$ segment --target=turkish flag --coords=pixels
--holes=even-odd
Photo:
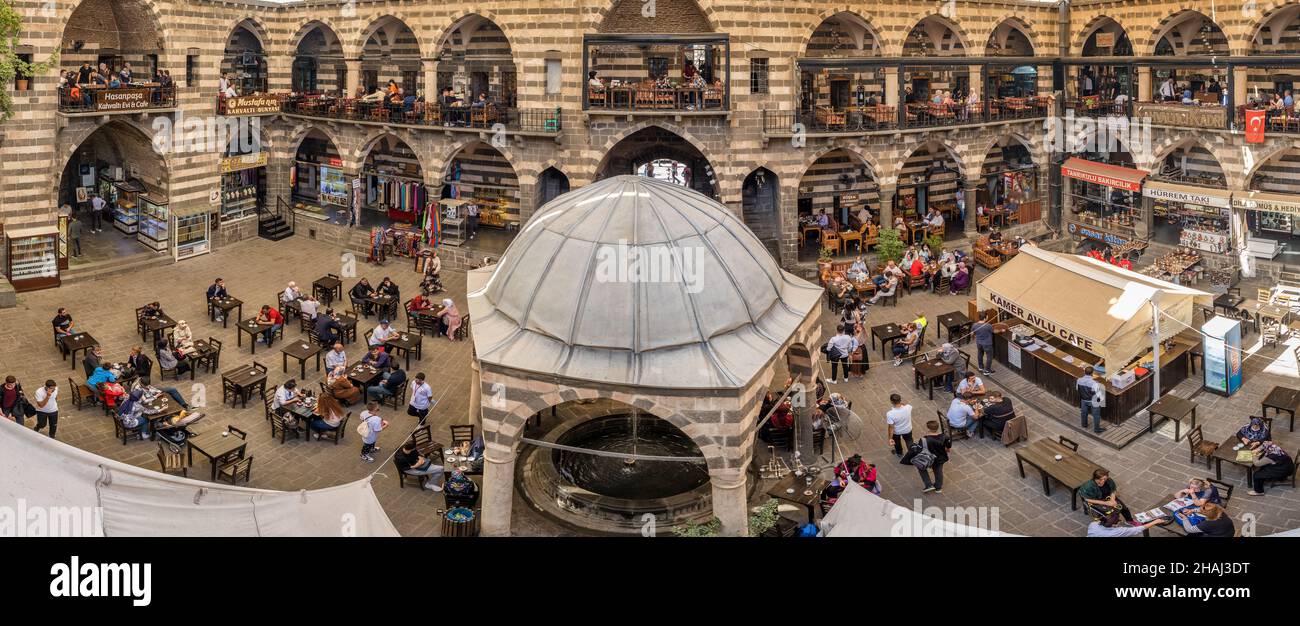
[[[1251,143],[1263,143],[1265,134],[1265,125],[1266,115],[1264,110],[1245,110],[1245,134],[1246,142]]]

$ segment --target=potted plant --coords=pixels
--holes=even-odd
[[[877,255],[879,262],[884,263],[890,261],[899,262],[902,257],[906,247],[901,238],[900,230],[891,228],[882,228],[879,232],[876,248]]]
[[[819,271],[819,275],[824,275],[828,274],[834,259],[837,249],[833,247],[821,247],[819,250],[819,257],[817,261]]]
[[[942,254],[944,249],[944,240],[942,236],[938,234],[932,234],[924,240],[924,244],[928,247],[932,254],[936,257]]]
[[[779,519],[779,501],[773,497],[761,505],[753,509],[748,520],[748,529],[750,538],[767,535],[775,528]],[[674,529],[674,533],[679,537],[717,537],[721,530],[721,523],[718,518],[714,517],[703,523],[688,522]]]

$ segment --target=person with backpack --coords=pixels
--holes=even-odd
[[[926,423],[927,433],[917,443],[912,445],[908,454],[901,459],[900,463],[913,465],[917,470],[925,486],[921,493],[942,493],[943,479],[943,466],[949,459],[948,452],[951,448],[951,439],[947,436],[941,434],[939,421],[930,421]],[[933,483],[930,477],[933,472]]]
[[[357,427],[358,434],[362,437],[363,445],[361,451],[361,459],[368,463],[374,462],[373,453],[381,450],[376,444],[379,433],[389,425],[388,421],[381,418],[378,413],[379,403],[371,401],[367,403],[366,410],[361,413],[361,422]]]
[[[11,419],[21,425],[25,425],[25,418],[31,409],[30,405],[25,397],[21,384],[17,382],[16,377],[10,375],[5,378],[4,384],[0,388],[0,419]]]
[[[848,358],[858,346],[857,340],[847,333],[845,324],[839,324],[837,328],[837,334],[829,340],[823,350],[831,364],[831,376],[828,382],[832,384],[838,384],[838,371],[842,368],[844,375],[843,382],[848,383],[849,377]]]

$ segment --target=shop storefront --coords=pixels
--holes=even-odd
[[[146,247],[156,252],[165,252],[169,250],[170,234],[170,215],[167,198],[156,192],[148,192],[139,196],[139,210],[137,234],[137,241]]]
[[[1065,212],[1065,228],[1070,235],[1092,240],[1106,245],[1117,246],[1143,239],[1146,231],[1140,194],[1146,173],[1136,169],[1070,157],[1062,166],[1062,176],[1069,179],[1064,196]]]
[[[221,180],[221,205],[220,218],[223,223],[255,214],[260,206],[265,204],[266,172],[268,153],[260,151],[255,153],[223,157],[220,162]]]
[[[415,224],[420,214],[430,201],[429,194],[422,180],[413,176],[394,173],[372,172],[365,172],[366,186],[365,207],[370,210],[385,213],[389,222],[395,224]]]
[[[1052,253],[1030,246],[977,283],[977,305],[980,311],[995,310],[1000,320],[995,337],[996,358],[1006,367],[1065,401],[1078,405],[1077,381],[1089,365],[1104,376],[1107,400],[1101,416],[1111,423],[1122,422],[1144,409],[1153,399],[1155,357],[1151,334],[1153,301],[1161,311],[1159,364],[1161,395],[1189,377],[1189,352],[1200,343],[1198,333],[1189,329],[1198,306],[1211,306],[1212,295],[1136,274],[1085,257]]]
[[[1149,180],[1143,187],[1143,196],[1150,200],[1152,220],[1152,239],[1159,243],[1189,248],[1204,254],[1228,255],[1234,251],[1231,229],[1231,193],[1226,190]]]
[[[204,207],[196,207],[186,210],[178,210],[173,212],[171,218],[171,230],[172,252],[173,258],[177,261],[205,254],[211,251],[211,215],[208,209]]]
[[[6,254],[6,275],[15,291],[20,292],[56,287],[61,284],[58,253],[60,231],[58,226],[52,226],[5,230]]]
[[[1300,241],[1300,196],[1259,191],[1234,192],[1232,199],[1233,207],[1244,214],[1246,257],[1273,259],[1286,251],[1293,250]]]
[[[295,210],[316,215],[322,219],[329,220],[332,212],[342,212],[346,221],[346,213],[350,210],[352,193],[350,180],[341,167],[341,160],[337,158],[327,158],[322,162],[298,160],[290,173],[290,187]]]
[[[140,211],[139,195],[146,190],[139,183],[129,180],[115,181],[110,178],[111,174],[106,172],[101,178],[100,195],[108,200],[113,208],[113,226],[120,232],[127,235],[133,235],[137,234]]]

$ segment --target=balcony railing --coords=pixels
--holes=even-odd
[[[67,113],[101,113],[106,114],[143,111],[154,109],[168,109],[176,107],[176,93],[175,86],[162,86],[157,84],[149,83],[116,88],[83,86],[75,87],[62,87],[59,91],[59,111]]]
[[[702,111],[723,112],[727,111],[725,89],[718,87],[659,87],[640,85],[623,85],[619,86],[608,86],[603,89],[588,88],[587,110],[630,111],[675,111],[679,112]]]
[[[1107,117],[1114,116],[1129,117],[1129,103],[1123,103],[1117,104],[1112,101],[1104,101],[1100,98],[1085,97],[1066,101],[1064,106],[1066,110],[1073,111],[1076,117]]]
[[[395,106],[382,102],[326,97],[308,97],[297,96],[284,99],[282,107],[284,113],[317,118],[388,124],[400,124],[438,128],[468,128],[492,130],[499,123],[508,131],[558,133],[562,130],[561,108],[541,109],[503,108],[490,103],[484,106],[461,106],[443,107],[436,103],[418,102],[409,107]]]
[[[826,106],[817,107],[813,113],[764,110],[764,132],[770,134],[793,134],[799,132],[832,133],[855,133],[897,129],[898,123],[897,108],[890,105],[878,105],[874,106],[850,107],[846,109],[836,109]]]
[[[899,129],[898,107],[891,105],[872,105],[837,108],[823,105],[816,107],[812,113],[789,111],[764,111],[764,131],[769,134],[789,134],[799,131],[821,133],[858,133]],[[1004,121],[1044,117],[1048,112],[1048,101],[1046,97],[997,98],[986,103],[962,104],[944,104],[918,103],[906,104],[907,116],[902,128],[930,128],[961,124]],[[797,129],[794,124],[803,124]]]

